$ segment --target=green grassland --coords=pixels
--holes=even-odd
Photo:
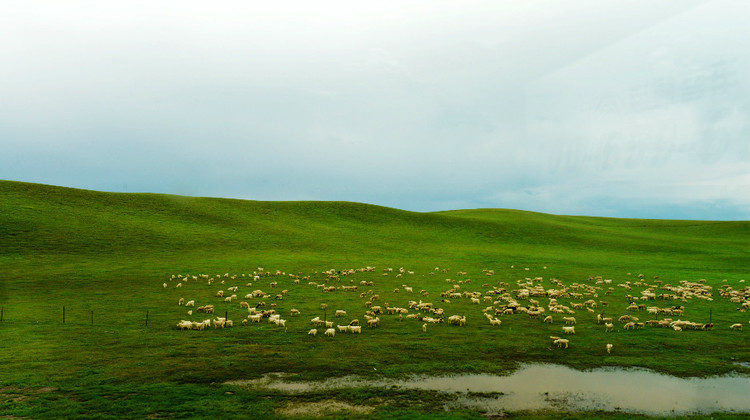
[[[520,362],[559,363],[582,369],[603,366],[640,366],[680,376],[697,376],[750,371],[732,363],[750,361],[750,332],[731,331],[728,325],[750,321],[750,316],[718,293],[723,285],[742,290],[750,276],[750,222],[651,220],[561,216],[511,210],[490,209],[419,213],[351,202],[267,202],[145,194],[114,194],[0,180],[0,304],[4,318],[0,324],[0,416],[118,418],[283,416],[285,404],[335,399],[354,405],[372,405],[376,410],[366,415],[386,418],[445,417],[477,417],[483,414],[469,410],[443,411],[444,394],[363,388],[317,394],[291,395],[222,385],[224,381],[257,378],[269,372],[288,372],[303,381],[350,374],[395,377],[417,373],[441,374],[467,372],[506,373]],[[440,294],[458,284],[462,291],[487,292],[499,287],[512,294],[531,279],[547,289],[560,287],[552,280],[601,288],[584,299],[560,298],[564,305],[589,299],[609,302],[594,312],[576,310],[577,326],[569,350],[554,349],[548,336],[561,334],[561,314],[551,326],[522,314],[503,316],[501,326],[490,326],[481,311],[493,301],[472,304],[467,297],[443,303]],[[660,307],[685,306],[681,319],[717,325],[713,331],[678,331],[649,327],[626,332],[618,322],[613,333],[596,324],[596,312],[607,316],[636,315],[644,321],[655,317],[626,310],[630,299],[658,281],[664,286],[702,280],[713,288],[713,299],[657,300],[646,304]],[[354,317],[364,322],[365,304],[375,293],[380,296],[372,305],[407,307],[410,300],[432,302],[448,315],[466,315],[466,327],[435,323],[422,332],[422,322],[382,314],[379,328],[363,328],[362,335],[307,336],[315,315],[346,324]],[[210,317],[178,305],[179,298],[216,306],[216,314],[234,320],[234,328],[181,331],[175,325],[182,319],[197,321]],[[248,312],[239,302],[275,304],[287,322],[286,329],[268,323],[241,325]],[[237,285],[239,300],[229,303],[216,296],[216,291]],[[367,268],[376,270],[329,278],[323,271]],[[269,299],[241,299],[256,288],[271,294]],[[590,418],[620,418],[615,414],[589,413]],[[333,318],[335,309],[347,310],[347,318]],[[615,352],[607,356],[604,343],[614,343]],[[328,293],[310,282],[338,288]],[[288,315],[292,307],[302,312],[298,318]],[[356,292],[342,291],[343,286],[359,286]],[[596,283],[596,277],[613,280],[611,284]],[[281,300],[272,299],[283,290],[289,291]],[[537,297],[545,307],[550,299]]]

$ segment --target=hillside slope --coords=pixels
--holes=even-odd
[[[273,261],[328,261],[335,263],[402,260],[429,265],[455,263],[490,264],[511,259],[537,262],[566,261],[571,264],[633,266],[643,258],[653,262],[690,258],[686,266],[694,268],[747,271],[750,254],[750,222],[710,222],[622,219],[558,216],[522,211],[492,209],[426,213],[417,213],[370,205],[346,202],[269,202],[147,194],[116,194],[0,180],[0,257],[118,258],[136,256],[144,258],[194,256],[199,258],[230,253]]]

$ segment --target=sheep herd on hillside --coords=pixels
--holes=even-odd
[[[200,301],[201,305],[197,307],[198,296],[180,297],[176,306],[191,308],[185,312],[190,316],[206,314],[201,320],[182,320],[175,325],[180,330],[203,330],[235,327],[233,320],[213,315],[219,308],[236,312],[237,305],[245,314],[239,325],[267,323],[286,331],[291,325],[315,338],[321,328],[324,337],[334,337],[338,334],[363,334],[363,328],[374,331],[384,322],[419,322],[423,333],[428,333],[428,324],[445,324],[466,329],[472,322],[485,322],[491,327],[503,328],[503,320],[518,316],[526,316],[548,326],[560,325],[559,331],[569,339],[553,335],[551,348],[568,349],[576,333],[577,317],[606,333],[614,331],[618,323],[624,332],[645,328],[667,328],[679,333],[687,330],[710,331],[716,326],[710,322],[696,322],[685,319],[687,303],[696,300],[712,301],[715,296],[714,289],[704,281],[680,281],[675,285],[663,283],[657,276],[648,281],[642,273],[636,276],[626,273],[632,280],[618,282],[598,276],[590,276],[586,281],[567,284],[555,278],[527,277],[514,282],[492,281],[495,271],[484,269],[481,275],[486,281],[474,283],[464,271],[455,272],[455,279],[445,278],[446,287],[441,291],[430,292],[416,286],[420,283],[441,284],[433,279],[423,282],[411,270],[388,268],[382,269],[382,276],[391,276],[387,284],[405,283],[388,292],[390,302],[381,300],[375,275],[369,274],[366,280],[355,279],[358,273],[377,273],[375,267],[315,272],[307,276],[276,271],[266,271],[261,267],[249,274],[187,275],[175,274],[162,284],[163,288],[179,289],[184,295],[196,289],[188,287],[194,284],[209,288],[210,293],[195,291],[202,296],[211,296]],[[321,303],[320,308],[326,314],[323,319],[318,315],[306,321],[302,319],[303,311],[297,308],[286,309],[282,314],[278,304],[292,300],[299,289],[312,288],[324,299],[330,293],[345,293],[347,308],[331,308],[332,320],[328,320],[328,303]],[[717,292],[720,297],[738,305],[737,311],[746,312],[750,307],[750,287],[736,289],[724,283]],[[609,305],[607,296],[617,291],[625,295],[627,305],[615,308]],[[427,275],[448,277],[450,270],[436,268]],[[348,316],[353,306],[360,307],[362,320]],[[743,324],[738,322],[728,326],[731,330],[742,331]],[[609,355],[615,346],[606,342],[603,347]]]

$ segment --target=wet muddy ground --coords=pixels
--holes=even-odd
[[[271,374],[255,380],[231,381],[226,384],[295,393],[360,387],[395,388],[437,391],[451,394],[454,398],[446,399],[446,408],[474,408],[491,414],[527,410],[591,411],[596,410],[636,413],[662,416],[712,413],[717,412],[750,412],[750,376],[736,375],[701,378],[679,378],[642,369],[622,369],[610,368],[581,371],[558,365],[528,364],[507,376],[477,374],[444,376],[416,376],[403,380],[391,379],[371,380],[352,376],[328,379],[320,382],[294,382],[291,374]]]

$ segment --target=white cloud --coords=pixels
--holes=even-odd
[[[750,98],[747,15],[750,7],[743,1],[578,1],[561,5],[554,0],[511,1],[255,2],[135,1],[18,1],[0,3],[0,38],[15,40],[0,44],[0,137],[6,139],[0,159],[0,177],[107,190],[134,190],[265,199],[338,199],[363,201],[414,210],[499,206],[581,214],[626,215],[653,204],[654,198],[689,207],[710,200],[746,206],[729,185],[740,184],[748,159]],[[591,202],[618,201],[605,210]]]

